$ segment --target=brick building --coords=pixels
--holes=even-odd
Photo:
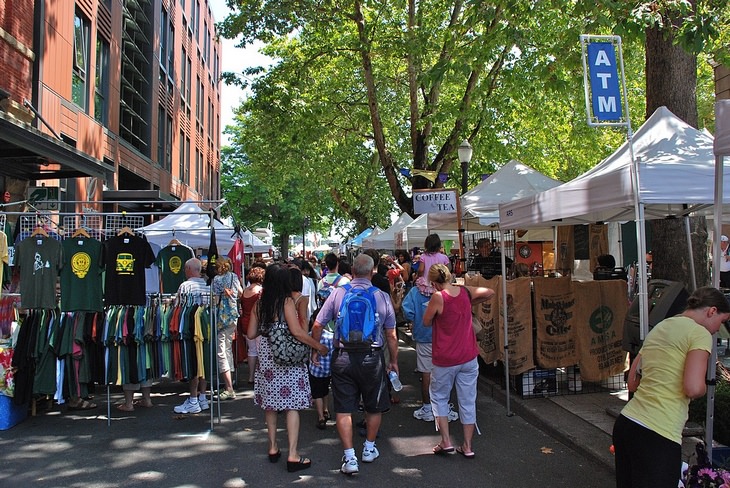
[[[60,186],[61,201],[180,200],[203,200],[220,198],[220,87],[221,47],[214,34],[214,20],[206,0],[0,0],[0,193],[10,192],[11,201],[25,200],[28,186]],[[64,208],[73,212],[71,203]]]

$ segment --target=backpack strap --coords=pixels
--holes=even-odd
[[[337,287],[340,281],[341,281],[342,275],[338,273],[338,276],[333,281],[331,285],[333,287]]]

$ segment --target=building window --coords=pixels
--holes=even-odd
[[[97,37],[96,50],[95,92],[94,107],[94,118],[103,124],[107,126],[108,118],[109,67],[109,43],[101,37]]]
[[[204,106],[203,102],[204,92],[204,88],[200,77],[198,75],[197,79],[196,108],[196,117],[199,123],[202,123],[204,115]]]
[[[184,132],[180,131],[180,163],[179,167],[180,179],[183,183],[189,186],[190,182],[190,139],[185,136]]]
[[[173,136],[173,120],[171,116],[166,114],[166,137],[165,152],[164,169],[171,173],[172,171],[172,158]]]
[[[164,167],[166,155],[165,145],[166,141],[165,131],[166,125],[166,112],[163,106],[159,104],[158,109],[158,134],[157,141],[158,145],[157,152],[157,162],[159,166]]]
[[[74,22],[74,52],[72,82],[72,101],[85,111],[88,104],[88,91],[87,86],[88,66],[90,43],[90,21],[77,9],[75,13]]]
[[[196,0],[192,7],[193,13],[192,11],[192,16],[191,21],[196,41],[200,44],[199,32],[200,14],[200,4],[199,0]]]
[[[174,76],[174,56],[175,36],[175,32],[174,27],[172,21],[169,24],[168,46],[167,61],[167,68],[169,76],[172,77]]]
[[[195,190],[200,193],[201,189],[202,173],[202,154],[196,147],[195,156],[196,175],[195,180]]]

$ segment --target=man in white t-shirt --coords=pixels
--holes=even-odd
[[[720,288],[730,288],[730,243],[726,235],[721,235],[721,241],[720,246],[721,250],[720,265]]]

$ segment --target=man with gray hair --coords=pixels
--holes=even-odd
[[[362,462],[371,463],[380,455],[374,443],[381,423],[382,412],[390,408],[383,348],[387,346],[390,354],[388,369],[398,373],[398,341],[395,326],[395,315],[389,295],[372,286],[371,278],[375,270],[375,263],[369,255],[361,254],[355,258],[352,268],[353,278],[350,284],[335,288],[325,302],[315,321],[312,331],[313,338],[319,340],[324,324],[336,319],[343,311],[341,306],[347,294],[359,289],[371,294],[375,302],[375,330],[372,343],[366,349],[349,347],[342,339],[335,328],[332,362],[332,386],[337,428],[344,450],[341,472],[350,475],[360,471],[353,443],[352,413],[357,412],[361,397],[366,417],[366,439],[362,453]]]

